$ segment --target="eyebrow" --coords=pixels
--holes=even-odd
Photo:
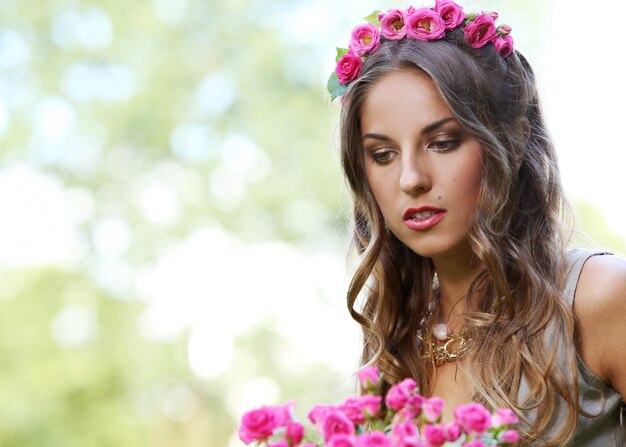
[[[432,132],[438,128],[451,121],[453,121],[456,119],[453,117],[447,117],[434,122],[426,126],[422,129],[420,133],[424,135]],[[363,136],[363,140],[370,138],[382,141],[389,142],[393,140],[385,135],[374,133],[368,133]]]

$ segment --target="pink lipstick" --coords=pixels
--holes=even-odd
[[[443,219],[447,213],[445,210],[428,206],[424,206],[417,208],[410,208],[405,211],[403,218],[405,225],[412,230],[421,231],[430,229]]]

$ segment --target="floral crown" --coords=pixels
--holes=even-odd
[[[407,10],[391,9],[385,13],[375,11],[364,19],[369,23],[358,25],[352,30],[349,48],[337,48],[336,67],[328,81],[327,87],[332,99],[342,96],[350,83],[360,77],[365,59],[376,51],[380,44],[381,37],[388,40],[397,40],[405,38],[426,41],[443,39],[447,31],[462,27],[465,38],[471,48],[481,48],[490,42],[494,44],[501,58],[507,58],[513,51],[513,39],[510,33],[512,28],[507,25],[494,25],[499,13],[493,12],[486,12],[465,14],[462,7],[451,0],[437,0],[433,8],[415,8],[411,5]]]

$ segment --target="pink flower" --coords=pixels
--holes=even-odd
[[[424,437],[430,447],[438,447],[443,445],[447,440],[444,426],[439,424],[429,424],[424,427]]]
[[[352,31],[349,49],[358,56],[363,56],[372,52],[378,48],[380,41],[380,32],[376,26],[371,23],[367,23],[356,26]]]
[[[365,395],[347,399],[343,404],[339,406],[339,410],[344,412],[344,413],[354,424],[363,424],[367,418],[376,415],[380,409],[382,398],[379,396]]]
[[[358,436],[355,440],[354,447],[392,447],[393,441],[389,438],[382,432],[378,431],[373,431],[373,432],[362,434]]]
[[[411,413],[413,419],[418,416],[422,413],[426,399],[422,396],[418,394],[411,395],[407,404],[404,408]]]
[[[264,441],[272,435],[274,429],[285,426],[291,419],[291,415],[290,411],[291,405],[284,406],[264,406],[260,408],[251,410],[245,413],[242,418],[239,433],[240,440],[246,444],[250,444],[253,441]]]
[[[499,438],[501,443],[502,442],[508,444],[512,444],[514,445],[520,442],[520,436],[517,431],[513,430],[507,430],[501,434]]]
[[[328,442],[334,435],[342,434],[352,436],[355,432],[355,427],[353,423],[343,412],[337,410],[333,410],[326,415],[322,424],[322,430],[325,442]]]
[[[455,421],[468,433],[475,432],[479,434],[482,433],[490,427],[491,421],[491,415],[487,409],[482,405],[478,403],[471,403],[463,405],[457,406],[454,412]]]
[[[433,397],[426,400],[423,407],[424,414],[428,422],[435,422],[440,419],[442,410],[445,403],[441,398],[437,397]]]
[[[505,408],[499,408],[491,418],[491,425],[495,428],[499,428],[504,425],[508,426],[516,424],[520,421],[517,416],[511,409]]]
[[[337,74],[340,84],[346,84],[358,78],[361,72],[363,64],[360,56],[350,52],[343,55],[338,61],[336,65],[335,71]]]
[[[356,373],[361,386],[365,390],[371,390],[375,389],[380,379],[378,367],[374,365],[374,366],[364,368],[360,370]]]
[[[482,48],[488,42],[492,40],[496,34],[495,19],[491,13],[481,13],[463,29],[468,44],[473,48]]]
[[[499,25],[497,28],[497,34],[502,35],[510,34],[512,30],[512,29],[510,26],[506,25],[502,24],[504,25]]]
[[[416,382],[412,379],[408,378],[391,387],[385,398],[386,405],[393,410],[401,410],[406,405],[417,386]]]
[[[418,8],[420,9],[409,8],[405,16],[407,31],[407,37],[423,41],[441,39],[445,34],[445,22],[438,13],[428,8]]]
[[[339,434],[332,437],[327,443],[327,447],[354,447],[353,438],[349,435]]]
[[[425,444],[416,438],[413,438],[409,437],[396,442],[394,445],[396,447],[426,447]]]
[[[436,0],[436,3],[433,9],[440,15],[443,20],[445,24],[445,29],[449,30],[453,29],[457,27],[462,23],[465,18],[465,14],[462,7],[451,0]]]
[[[289,446],[293,446],[297,445],[301,442],[304,435],[304,426],[297,422],[288,422],[286,429],[286,433],[285,433]]]
[[[462,434],[462,430],[458,423],[454,422],[445,425],[446,436],[448,441],[453,442],[457,440],[461,435]]]
[[[393,428],[392,433],[395,438],[399,440],[402,440],[406,438],[419,437],[419,431],[416,426],[412,421],[404,421],[394,425]]]
[[[336,409],[335,405],[327,405],[317,404],[310,410],[307,416],[311,423],[315,425],[320,425],[324,420],[327,414]]]
[[[512,53],[513,49],[513,44],[514,44],[512,36],[509,34],[502,36],[497,36],[492,40],[499,54],[502,58],[506,58]]]
[[[406,23],[404,10],[396,9],[389,9],[387,13],[382,13],[378,16],[381,26],[381,33],[384,38],[392,40],[396,40],[404,38],[406,35]]]

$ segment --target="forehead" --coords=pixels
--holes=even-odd
[[[423,127],[444,117],[454,116],[442,98],[430,76],[421,70],[413,69],[391,72],[375,82],[366,95],[361,112],[361,126],[363,133],[372,132],[391,132],[395,129],[405,131],[410,128]]]

